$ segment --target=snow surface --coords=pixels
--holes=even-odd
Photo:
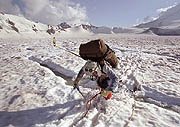
[[[76,76],[78,72],[85,62],[83,59],[57,47],[53,47],[52,41],[52,37],[41,37],[30,39],[21,37],[13,38],[1,35],[0,42],[0,127],[120,127],[124,126],[137,127],[180,127],[180,41],[180,37],[162,37],[151,35],[116,34],[104,34],[94,35],[86,34],[86,36],[75,36],[76,34],[72,32],[72,37],[64,35],[56,37],[57,45],[67,50],[78,54],[79,45],[83,42],[87,42],[93,39],[101,38],[114,50],[119,58],[119,64],[118,68],[114,70],[122,81],[119,85],[118,93],[114,93],[112,98],[106,101],[100,96],[96,97],[92,102],[91,107],[86,117],[82,118],[86,110],[86,102],[99,92],[96,88],[96,84],[87,77],[83,78],[80,83],[80,89],[86,97],[84,100],[77,90],[73,90],[72,81]],[[136,91],[135,98],[129,90],[132,89],[133,85],[141,85],[141,91]]]

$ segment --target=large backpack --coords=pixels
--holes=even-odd
[[[85,60],[91,60],[97,62],[99,62],[103,60],[107,61],[113,68],[116,68],[118,64],[118,60],[116,56],[114,51],[111,49],[110,49],[108,45],[104,43],[104,41],[100,39],[96,40],[93,40],[91,41],[80,45],[79,52],[80,56]]]

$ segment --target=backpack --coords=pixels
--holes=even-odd
[[[90,60],[95,62],[99,62],[103,60],[107,61],[113,68],[116,68],[118,64],[118,61],[117,56],[116,56],[114,51],[106,44],[105,44],[103,40],[99,39],[95,40],[91,40],[91,41],[80,45],[79,50],[79,55],[85,60]]]

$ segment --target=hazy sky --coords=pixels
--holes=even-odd
[[[133,25],[137,23],[143,22],[145,20],[149,20],[153,17],[157,17],[159,13],[158,9],[165,8],[177,4],[180,0],[73,0],[81,3],[81,5],[86,7],[87,13],[90,23],[98,25],[119,26],[129,26]]]
[[[180,0],[0,0],[0,11],[11,14],[22,15],[29,19],[36,21],[39,21],[43,23],[50,24],[54,25],[62,22],[75,23],[85,23],[87,22],[97,26],[131,26],[135,24],[150,20],[154,17],[157,17],[161,11],[180,2]]]

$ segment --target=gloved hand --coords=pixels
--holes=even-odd
[[[109,89],[105,89],[101,91],[101,96],[105,97],[106,99],[107,100],[111,98],[112,96],[112,91],[108,90]]]
[[[74,88],[77,88],[78,86],[78,84],[73,84]]]
[[[73,83],[74,88],[77,88],[78,86],[79,79],[76,78]]]

